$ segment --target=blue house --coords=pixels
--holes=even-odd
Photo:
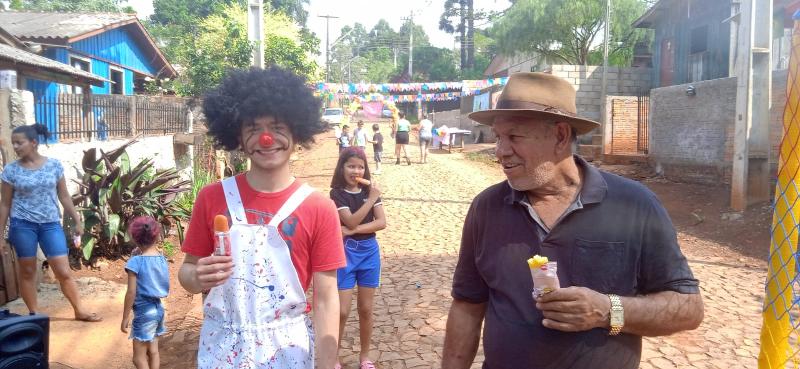
[[[85,122],[77,123],[64,122],[64,106],[76,102],[80,104],[82,97],[76,96],[71,100],[68,95],[124,95],[143,94],[145,81],[164,78],[175,78],[177,74],[135,15],[116,13],[66,13],[44,12],[0,12],[0,23],[6,31],[26,44],[28,48],[47,58],[87,71],[106,80],[101,86],[92,86],[88,92],[77,86],[30,78],[21,81],[20,85],[33,92],[36,102],[36,121],[47,124],[52,131],[62,135],[68,132],[96,129]],[[94,121],[102,123],[102,112],[93,103]],[[75,126],[66,131],[65,126],[71,125]],[[103,139],[103,135],[98,131],[99,138]]]

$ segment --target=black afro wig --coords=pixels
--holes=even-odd
[[[236,150],[240,145],[240,137],[242,125],[251,123],[258,117],[271,116],[287,124],[296,143],[307,148],[314,140],[314,135],[324,132],[328,128],[321,120],[321,101],[313,96],[312,90],[304,78],[284,69],[273,66],[266,69],[257,68],[229,70],[219,86],[204,95],[203,110],[208,122],[208,134],[213,138],[215,147],[227,150]]]

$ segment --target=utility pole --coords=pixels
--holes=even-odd
[[[256,66],[260,68],[264,68],[264,21],[263,2],[259,0],[250,0],[248,3],[248,40],[255,45],[252,55],[251,65]]]
[[[474,67],[474,49],[475,45],[474,38],[474,7],[473,0],[467,0],[467,20],[466,24],[467,28],[467,38],[468,42],[467,47],[467,67],[471,69]]]
[[[409,77],[409,82],[413,82],[413,32],[414,28],[413,19],[413,11],[411,11],[409,18],[409,59],[408,63]]]
[[[602,140],[602,154],[611,154],[611,142],[612,134],[609,120],[607,118],[608,113],[607,104],[607,87],[608,83],[607,79],[608,59],[611,12],[611,0],[605,0],[605,19],[603,49],[603,68],[601,77],[601,112],[602,116],[600,116]]]
[[[737,36],[737,50],[730,56],[735,57],[734,68],[737,81],[736,107],[731,187],[731,206],[734,210],[743,211],[751,204],[770,200],[769,129],[769,111],[771,96],[771,53],[772,27],[762,25],[771,25],[773,10],[772,1],[752,0],[742,0],[739,4],[739,21],[735,29],[731,33]]]
[[[330,60],[330,52],[329,22],[331,18],[335,19],[340,17],[328,15],[320,15],[317,17],[326,18],[326,49],[325,82],[329,82],[329,78],[330,72],[329,68]]]

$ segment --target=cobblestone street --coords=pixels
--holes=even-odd
[[[463,153],[433,152],[427,164],[419,164],[419,150],[414,144],[408,146],[413,165],[395,165],[387,127],[381,128],[387,140],[383,173],[375,176],[383,194],[382,198],[388,219],[388,229],[378,233],[383,263],[382,286],[376,293],[374,343],[370,354],[380,369],[439,368],[450,299],[451,278],[457,257],[462,223],[472,198],[485,188],[504,179],[502,172],[490,164],[466,159]],[[667,337],[645,339],[642,368],[756,368],[764,281],[767,272],[764,262],[728,250],[710,258],[707,250],[723,249],[712,241],[696,237],[679,228],[681,244],[702,287],[705,303],[705,319],[700,329]],[[195,308],[161,341],[162,364],[165,369],[194,366],[201,315],[199,297],[195,297]],[[334,139],[325,137],[312,150],[301,153],[294,165],[297,176],[327,194],[337,155]],[[343,366],[349,369],[358,368],[357,314],[354,306],[345,334],[341,355]],[[483,356],[480,351],[472,368],[480,368]],[[701,254],[695,247],[707,251]]]

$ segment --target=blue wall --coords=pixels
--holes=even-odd
[[[124,78],[124,95],[133,95],[134,79],[134,71],[154,75],[158,74],[155,66],[148,62],[142,49],[130,35],[124,31],[125,27],[121,29],[114,29],[70,45],[72,49],[76,51],[75,56],[91,60],[91,73],[109,79],[109,61],[115,63],[114,66],[122,69]],[[70,52],[66,49],[48,49],[43,55],[49,58],[69,65]],[[99,94],[107,94],[111,92],[110,83],[106,82],[103,87],[92,86],[92,93]],[[62,86],[62,92],[69,90],[68,86]],[[104,60],[102,61],[91,56],[96,56]]]
[[[157,75],[157,70],[151,63],[147,62],[148,59],[138,44],[127,32],[122,30],[128,27],[123,27],[108,31],[90,38],[79,41],[71,45],[73,49],[108,60],[125,67],[143,73],[147,73],[153,75]]]
[[[148,60],[140,47],[130,35],[124,31],[126,27],[119,29],[114,29],[70,45],[72,49],[78,51],[71,54],[84,59],[90,59],[91,73],[110,80],[109,61],[115,63],[115,67],[122,69],[124,81],[124,95],[133,95],[134,79],[134,71],[156,75],[157,70]],[[45,124],[51,132],[56,132],[58,128],[58,114],[57,107],[53,104],[44,104],[43,101],[54,102],[58,94],[69,92],[72,86],[58,84],[54,82],[28,79],[26,88],[33,92],[35,104],[35,114],[37,123]],[[42,55],[65,64],[69,64],[70,51],[63,48],[52,48],[44,51]],[[111,90],[111,83],[107,82],[102,87],[92,86],[91,90],[93,94],[109,94]],[[57,142],[59,138],[55,133],[49,143]],[[104,61],[96,59],[91,56],[101,57]],[[99,114],[96,108],[95,115]]]

